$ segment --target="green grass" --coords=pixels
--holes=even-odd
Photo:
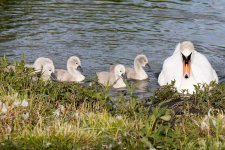
[[[146,101],[152,105],[146,105],[146,102],[139,100],[132,92],[135,86],[131,85],[127,88],[130,95],[128,100],[124,96],[112,97],[108,94],[110,89],[102,87],[95,83],[91,86],[86,86],[74,83],[62,83],[50,81],[45,82],[30,70],[24,68],[24,60],[16,64],[16,71],[6,71],[5,68],[7,64],[6,58],[2,58],[0,62],[0,149],[139,149],[148,149],[152,148],[161,149],[225,149],[225,118],[222,113],[225,108],[225,85],[212,83],[209,85],[204,85],[204,91],[200,90],[200,86],[196,86],[196,93],[192,95],[179,94],[173,87],[173,85],[168,85],[156,90],[153,96]]]

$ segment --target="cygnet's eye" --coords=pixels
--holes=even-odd
[[[49,71],[51,72],[53,70],[50,69]]]
[[[122,72],[121,69],[120,72]]]

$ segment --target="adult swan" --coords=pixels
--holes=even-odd
[[[175,80],[175,86],[180,93],[183,89],[187,89],[189,93],[194,93],[195,89],[193,85],[195,85],[199,83],[204,83],[208,84],[212,81],[216,81],[218,84],[218,77],[215,71],[205,56],[196,51],[192,42],[188,41],[184,41],[184,42],[178,44],[172,56],[171,56],[164,61],[163,67],[158,79],[158,82],[160,86],[166,85],[167,83],[171,84],[171,81]]]

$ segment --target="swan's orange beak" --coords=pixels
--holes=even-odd
[[[183,61],[183,74],[184,78],[188,79],[190,77],[191,65],[191,56],[192,52],[188,57],[185,57],[182,53]]]
[[[183,61],[183,75],[185,79],[186,77],[186,79],[190,77],[190,69],[191,71],[190,59],[187,64],[184,59]]]

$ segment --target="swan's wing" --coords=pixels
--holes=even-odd
[[[179,42],[176,46],[172,56],[169,57],[164,61],[163,65],[162,70],[158,77],[158,82],[160,86],[166,85],[167,83],[171,83],[171,81],[176,80],[176,84],[181,83],[182,69],[182,60],[179,53],[177,52],[180,52],[180,44]]]
[[[167,83],[165,79],[166,79],[166,77],[164,73],[164,70],[162,70],[158,77],[158,82],[160,86],[166,85],[166,83]]]
[[[191,69],[195,80],[199,83],[205,83],[209,84],[211,81],[215,81],[218,82],[218,77],[215,71],[212,67],[207,58],[203,55],[195,51],[192,61]]]
[[[217,84],[219,81],[218,76],[215,70],[213,68],[213,76]]]
[[[175,80],[176,81],[175,84],[177,86],[179,86],[181,82],[182,74],[182,60],[179,53],[175,53],[164,61],[162,70],[158,78],[158,82],[160,86],[165,85],[168,83],[169,83],[170,85],[171,81]]]
[[[215,81],[218,82],[218,77],[215,77],[218,75],[215,75],[215,73],[213,69],[207,66],[202,66],[192,65],[192,73],[193,77],[197,83],[205,83],[209,84],[211,81]]]

